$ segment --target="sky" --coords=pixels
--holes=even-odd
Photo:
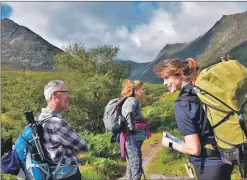
[[[194,40],[205,33],[224,15],[226,15],[243,12],[247,10],[247,2],[146,2],[133,2],[129,1],[121,2],[111,2],[106,2],[7,2],[1,3],[1,18],[8,18],[21,25],[27,27],[52,44],[62,49],[72,42],[76,42],[85,45],[86,48],[95,47],[99,45],[115,45],[121,47],[117,59],[130,60],[137,62],[149,62],[153,61],[160,51],[166,44],[183,43],[187,43]]]

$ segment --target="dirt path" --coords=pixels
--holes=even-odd
[[[143,167],[145,171],[147,167],[152,160],[155,156],[157,152],[159,152],[162,148],[161,140],[161,136],[156,136],[158,137],[154,136],[156,137],[150,137],[155,139],[154,140],[150,139],[151,140],[146,140],[150,142],[145,142],[145,143],[142,148],[143,160]]]
[[[161,141],[162,137],[162,133],[157,133],[159,134],[154,134],[151,138],[144,143],[142,148],[143,162],[143,167],[144,171],[146,170],[148,166],[152,161],[155,157],[158,152],[161,151],[162,147],[163,147]],[[162,180],[166,180],[170,179],[175,180],[185,180],[190,178],[187,176],[168,176],[160,174],[156,174],[150,173],[151,174],[146,174],[147,178],[146,176],[147,179]]]

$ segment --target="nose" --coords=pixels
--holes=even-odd
[[[166,79],[164,79],[164,86],[167,86],[168,82],[168,80]]]

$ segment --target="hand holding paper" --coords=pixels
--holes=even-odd
[[[162,145],[166,147],[169,147],[169,142],[172,142],[172,140],[168,138],[165,136],[164,137],[164,133],[163,131]]]
[[[184,141],[172,135],[167,132],[163,132],[163,137],[165,137],[171,140],[169,141],[172,142],[172,141],[175,142],[180,143],[184,143]]]
[[[167,132],[163,132],[162,145],[166,147],[169,147],[169,142],[183,143],[184,141],[174,136],[173,136]]]

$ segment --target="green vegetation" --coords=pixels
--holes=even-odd
[[[145,116],[150,120],[151,124],[150,123],[150,128],[152,132],[158,132],[171,129],[176,128],[176,123],[174,113],[174,102],[177,96],[177,93],[171,93],[165,92],[160,96],[159,96],[158,100],[147,106],[146,106],[142,109]]]
[[[147,169],[147,173],[164,174],[164,175],[173,176],[187,176],[187,174],[186,170],[184,166],[185,163],[188,163],[186,156],[176,152],[171,152],[171,150],[168,150],[164,148],[161,148],[163,149],[159,152],[157,154],[153,161],[150,164]]]
[[[82,164],[79,167],[85,179],[114,179],[118,177],[124,176],[126,163],[120,157],[119,145],[110,144],[111,133],[104,133],[105,130],[102,119],[105,106],[109,100],[120,95],[122,81],[128,77],[129,73],[129,67],[121,64],[114,63],[114,59],[119,51],[118,47],[106,46],[99,47],[87,50],[84,47],[77,44],[73,44],[67,48],[65,52],[57,55],[56,62],[57,67],[55,71],[49,72],[22,70],[20,71],[3,68],[1,73],[2,77],[1,83],[2,87],[1,100],[2,98],[1,117],[2,121],[1,130],[2,153],[8,151],[20,132],[26,124],[26,121],[23,114],[24,110],[33,110],[36,116],[39,114],[41,108],[47,106],[43,94],[43,87],[49,81],[55,79],[60,79],[64,80],[69,90],[72,97],[71,107],[64,115],[64,117],[80,135],[88,141],[90,145],[90,152],[77,154]],[[168,131],[172,134],[181,138],[179,135],[174,115],[174,102],[178,93],[169,93],[163,85],[156,84],[156,85],[145,83],[144,85],[147,90],[146,96],[141,104],[142,110],[144,114],[150,121],[150,126],[153,136],[149,140],[145,141],[143,148],[143,156],[148,155],[148,146],[152,146],[161,141],[162,131]],[[163,148],[156,155],[154,159],[147,168],[147,173],[155,173],[160,174],[182,176],[187,175],[183,164],[188,162],[186,155]],[[14,177],[1,173],[1,179],[13,179]],[[235,170],[234,178],[240,177]]]
[[[2,115],[2,133],[1,140],[2,144],[1,149],[2,154],[11,149],[13,143],[26,124],[26,121],[23,114],[24,110],[33,110],[36,117],[39,113],[41,108],[46,106],[43,91],[44,85],[51,80],[58,79],[64,80],[69,90],[72,97],[71,105],[68,111],[64,114],[64,118],[68,121],[77,132],[86,131],[90,132],[92,136],[84,134],[83,137],[89,137],[89,142],[91,143],[92,149],[82,160],[83,167],[81,172],[86,172],[87,176],[94,176],[100,179],[111,179],[116,176],[119,176],[121,168],[123,164],[119,158],[119,149],[113,146],[109,143],[110,137],[103,134],[96,135],[93,133],[102,133],[105,131],[102,119],[106,103],[111,99],[120,95],[122,81],[129,76],[129,66],[120,64],[113,62],[120,48],[109,46],[101,46],[87,50],[84,47],[77,44],[71,44],[64,52],[57,55],[56,60],[56,67],[55,71],[51,72],[34,71],[24,70],[19,71],[11,69],[2,68],[2,95],[1,93],[2,105],[1,109]],[[103,139],[106,141],[103,145],[107,145],[108,150],[102,150]],[[87,168],[95,170],[93,172],[88,172]],[[9,179],[4,174],[4,179]]]
[[[90,146],[90,152],[83,154],[79,155],[81,163],[80,169],[85,179],[112,179],[118,177],[119,177],[125,172],[125,168],[126,164],[120,158],[120,152],[119,145],[111,144],[109,140],[110,140],[111,135],[110,133],[100,134],[94,134],[87,132],[83,132],[79,134],[86,139],[89,142]]]
[[[247,41],[243,43],[238,46],[237,46],[229,52],[230,58],[230,59],[239,60],[241,63],[247,67],[247,60],[246,62],[247,53],[246,48],[247,50]]]

